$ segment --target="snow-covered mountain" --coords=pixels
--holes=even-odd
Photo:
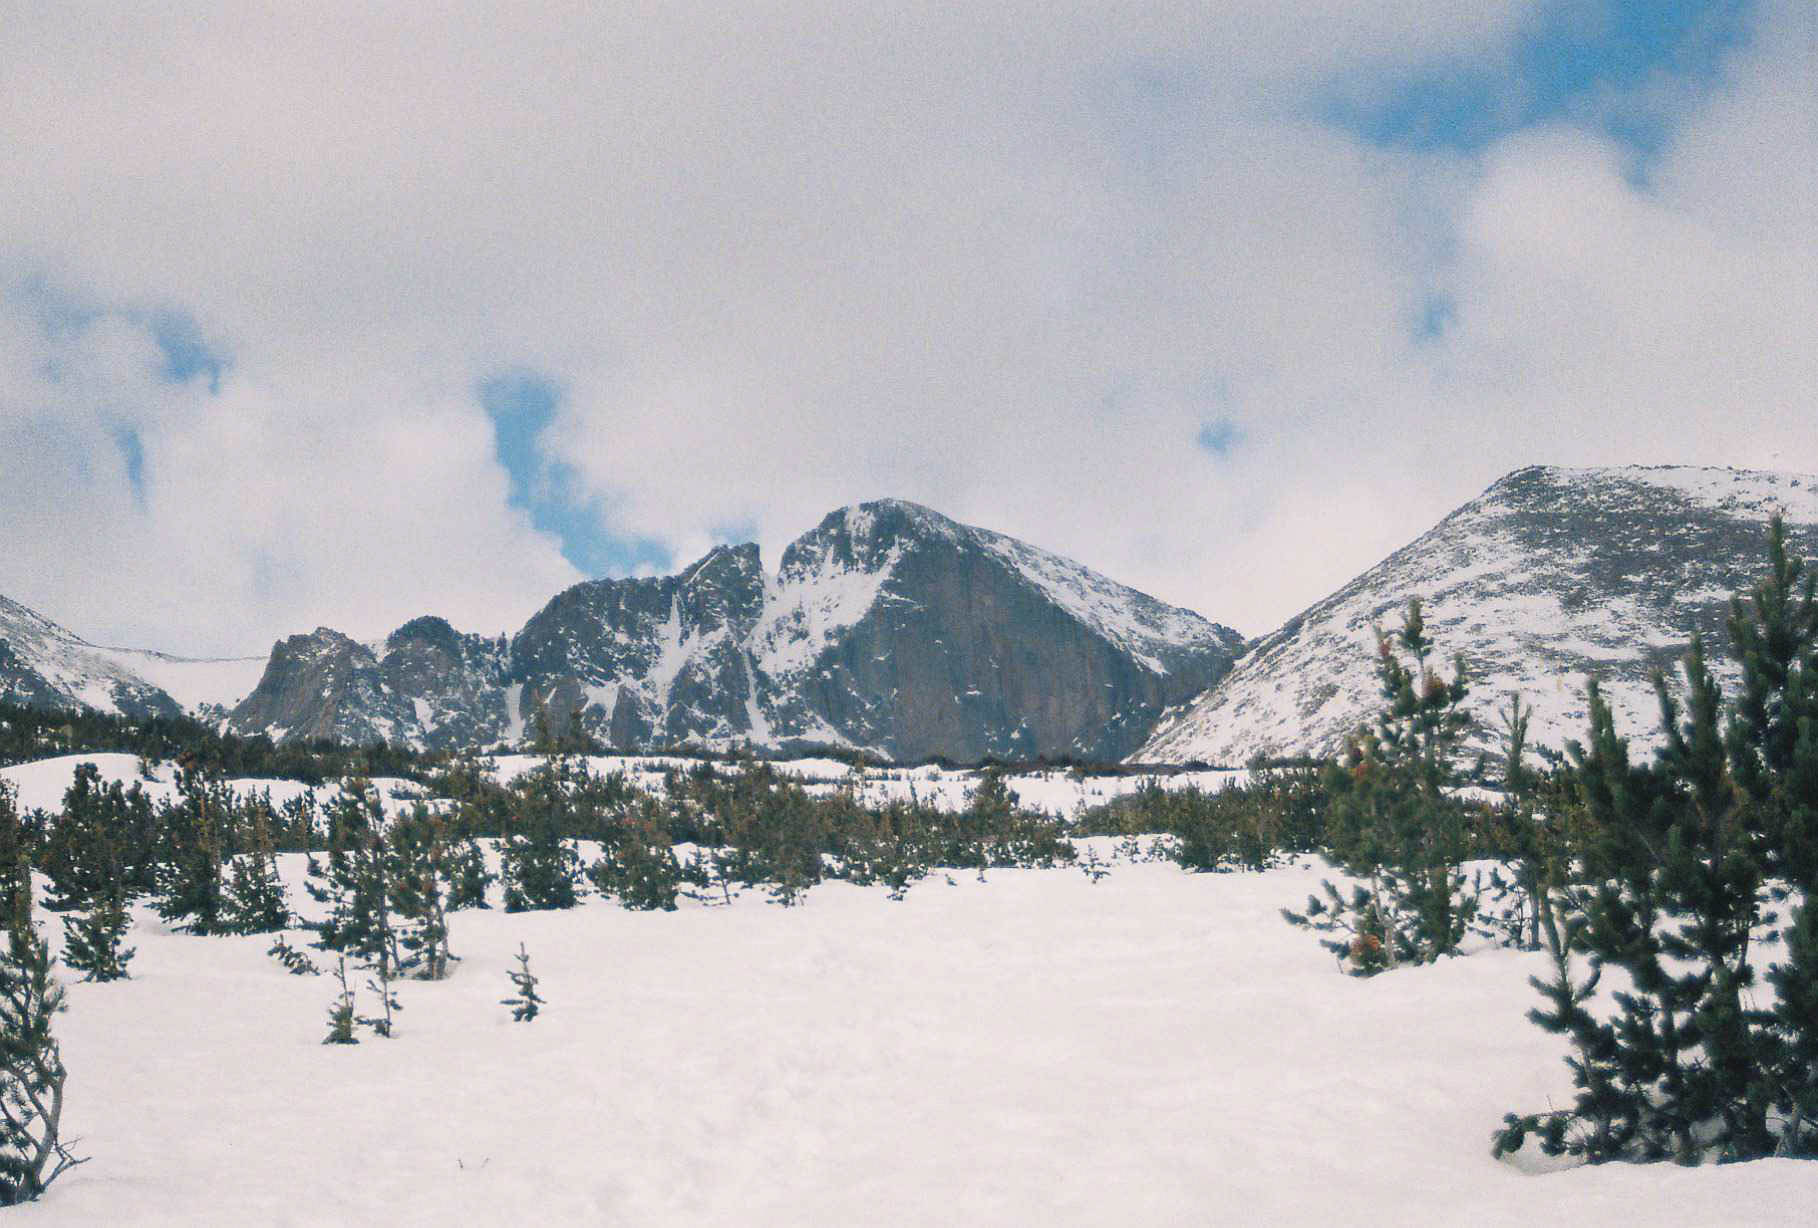
[[[1104,578],[1069,560],[999,534],[958,523],[916,504],[887,500],[837,510],[785,550],[775,576],[765,574],[755,545],[718,548],[675,577],[585,582],[554,598],[510,644],[519,720],[541,708],[557,723],[578,709],[587,728],[616,746],[673,743],[859,746],[898,758],[1062,755],[1116,757],[1135,749],[1162,710],[1202,690],[1225,671],[1242,644],[1237,633]]]
[[[110,648],[91,644],[25,606],[0,595],[0,700],[42,707],[77,707],[132,716],[170,715],[232,706],[252,690],[264,666],[263,658],[189,659],[146,650]]]
[[[1530,741],[1556,746],[1585,732],[1587,675],[1600,677],[1621,730],[1648,744],[1657,732],[1658,707],[1649,676],[1657,665],[1672,671],[1695,629],[1704,633],[1715,657],[1727,647],[1726,614],[1730,594],[1755,582],[1764,567],[1767,519],[1775,508],[1784,513],[1793,545],[1807,558],[1818,554],[1818,476],[1684,467],[1580,469],[1534,468],[1511,473],[1418,539],[1255,644],[1227,676],[1197,700],[1166,715],[1133,760],[1241,764],[1256,755],[1329,754],[1378,707],[1372,626],[1396,627],[1408,598],[1419,596],[1443,667],[1458,653],[1466,660],[1479,747],[1492,746],[1500,733],[1495,712],[1515,690],[1534,707]]]

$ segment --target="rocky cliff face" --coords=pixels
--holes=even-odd
[[[905,502],[883,501],[837,511],[786,550],[775,577],[765,576],[755,546],[718,549],[676,577],[584,583],[555,598],[512,643],[512,670],[526,713],[539,701],[558,724],[575,712],[594,735],[620,746],[692,742],[777,748],[808,744],[852,745],[900,758],[1061,755],[1113,757],[1132,751],[1160,711],[1205,687],[1226,669],[1242,642],[1235,633],[1105,579],[1067,560]]]
[[[1372,625],[1394,628],[1409,597],[1422,597],[1429,630],[1446,662],[1462,653],[1471,683],[1477,747],[1489,748],[1499,736],[1495,710],[1515,691],[1535,707],[1530,740],[1555,746],[1585,733],[1587,676],[1600,678],[1621,730],[1651,746],[1657,733],[1658,707],[1649,678],[1657,666],[1672,672],[1694,632],[1704,633],[1713,658],[1727,649],[1726,612],[1730,594],[1753,583],[1764,567],[1767,522],[1772,509],[1784,513],[1793,545],[1806,557],[1818,556],[1818,476],[1669,467],[1592,469],[1528,468],[1509,475],[1412,543],[1263,639],[1210,692],[1166,717],[1135,757],[1144,761],[1242,764],[1254,755],[1329,754],[1377,707]]]

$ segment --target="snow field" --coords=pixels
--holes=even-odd
[[[263,953],[271,939],[177,936],[139,909],[131,982],[70,986],[71,1009],[58,1023],[71,1075],[66,1130],[93,1159],[16,1215],[21,1223],[149,1225],[1023,1223],[1789,1225],[1818,1205],[1818,1165],[1781,1161],[1694,1170],[1616,1165],[1536,1175],[1489,1158],[1490,1133],[1505,1111],[1562,1102],[1570,1091],[1558,1041],[1524,1022],[1539,958],[1498,950],[1364,981],[1343,977],[1310,935],[1284,925],[1276,909],[1301,903],[1320,875],[1310,864],[1253,875],[1189,875],[1168,864],[1122,864],[1096,886],[1075,868],[932,876],[895,904],[880,890],[826,883],[790,910],[748,892],[731,907],[634,914],[594,897],[572,912],[455,914],[451,980],[401,984],[398,1038],[321,1046],[333,979],[289,976]],[[519,941],[525,942],[549,1006],[535,1022],[515,1025],[500,1002]]]

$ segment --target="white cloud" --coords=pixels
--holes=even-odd
[[[735,19],[708,5],[224,9],[186,18],[34,7],[0,16],[0,129],[22,174],[0,178],[0,265],[113,309],[73,335],[54,335],[0,306],[0,510],[7,536],[0,588],[89,634],[145,637],[179,649],[251,648],[321,620],[369,636],[428,609],[485,632],[511,625],[575,575],[507,500],[474,383],[505,366],[544,372],[567,394],[546,442],[604,498],[614,531],[668,541],[684,562],[725,525],[755,524],[769,554],[837,503],[897,494],[1029,539],[1255,633],[1347,579],[1505,470],[1534,461],[1697,460],[1808,469],[1813,408],[1810,177],[1818,158],[1797,66],[1770,25],[1638,188],[1620,152],[1572,129],[1522,135],[1473,158],[1371,149],[1310,119],[1323,84],[1452,56],[1492,59],[1533,5],[1249,1],[1220,5],[777,5]],[[233,359],[219,390],[160,382],[142,311],[180,307]],[[136,507],[107,424],[138,426],[150,481]],[[1412,323],[1436,293],[1455,301],[1456,323],[1437,341],[1416,342]],[[1192,443],[1212,418],[1237,422],[1244,444],[1218,459]],[[41,378],[47,355],[69,368],[56,386]]]

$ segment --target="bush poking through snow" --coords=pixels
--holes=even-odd
[[[517,958],[519,969],[507,972],[516,991],[511,997],[501,1000],[501,1004],[512,1007],[512,1021],[525,1022],[535,1020],[545,1002],[537,990],[538,978],[532,973],[526,948],[521,942]]]
[[[308,976],[320,975],[320,970],[305,953],[291,946],[284,937],[279,936],[268,950],[268,954],[277,960],[291,975]]]

